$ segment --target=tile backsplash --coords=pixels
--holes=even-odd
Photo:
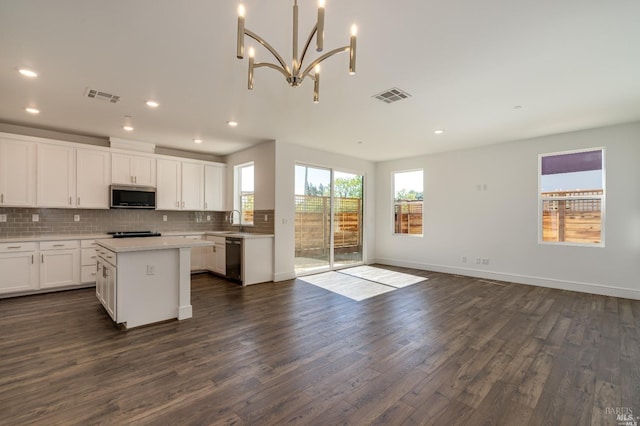
[[[117,209],[109,210],[68,209],[24,208],[0,208],[0,215],[6,215],[6,222],[0,222],[0,238],[32,237],[53,234],[89,234],[104,233],[113,231],[151,230],[161,232],[202,231],[221,230],[238,230],[238,226],[232,226],[227,223],[228,212],[195,212]],[[274,210],[255,210],[254,215],[255,225],[244,227],[243,231],[254,233],[274,233]],[[33,215],[38,215],[38,221],[33,221]],[[79,221],[74,220],[75,215],[79,216]]]

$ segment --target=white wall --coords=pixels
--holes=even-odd
[[[300,163],[337,169],[341,171],[358,173],[364,176],[365,191],[364,244],[364,256],[366,261],[374,258],[375,240],[374,236],[375,218],[375,192],[373,183],[375,179],[375,165],[371,162],[282,142],[276,142],[276,168],[275,175],[276,187],[275,200],[276,204],[275,213],[275,281],[290,279],[295,277],[294,266],[295,234],[294,224],[295,214],[294,188],[295,184],[295,163]]]
[[[275,153],[275,141],[269,141],[230,155],[226,159],[227,166],[226,185],[226,206],[231,210],[233,207],[234,167],[238,165],[254,161],[254,210],[273,210],[275,207],[275,188],[276,184],[275,177],[276,164]]]
[[[465,150],[380,163],[376,164],[376,260],[380,263],[476,276],[551,287],[640,299],[640,122]],[[582,247],[539,244],[537,203],[538,177],[538,154],[605,146],[606,192],[605,247]],[[424,237],[392,236],[392,171],[424,168],[425,190],[425,212]],[[475,265],[475,257],[490,258],[490,265]],[[487,190],[478,191],[476,186],[487,184]],[[468,263],[462,263],[462,256],[467,256]]]

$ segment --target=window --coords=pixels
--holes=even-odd
[[[423,169],[410,171],[397,172],[393,172],[394,199],[394,234],[423,235]]]
[[[604,149],[592,149],[590,150],[540,155],[539,189],[540,222],[539,242],[554,243],[604,246]]]
[[[252,162],[236,166],[235,165],[234,172],[235,179],[234,184],[234,209],[240,212],[239,217],[236,215],[233,216],[233,223],[240,225],[253,224],[254,206],[254,163]]]

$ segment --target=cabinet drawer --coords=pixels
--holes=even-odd
[[[0,253],[21,252],[29,251],[33,251],[37,250],[37,243],[31,242],[21,242],[17,243],[0,243]]]
[[[40,250],[49,250],[68,249],[79,248],[80,245],[78,240],[65,240],[63,241],[52,241],[40,242]]]
[[[81,251],[81,265],[86,266],[92,265],[95,266],[97,257],[97,254],[96,249],[92,248],[83,248]]]
[[[225,245],[226,239],[225,237],[217,236],[207,236],[206,240],[214,242],[215,244],[224,245]]]
[[[81,240],[80,243],[80,247],[83,248],[96,248],[98,247],[95,241],[95,239],[90,239],[92,240]]]
[[[108,262],[114,265],[116,264],[116,253],[103,247],[98,247],[98,249],[96,249],[97,253],[98,256],[103,258],[104,259]]]
[[[96,265],[95,264],[90,266],[89,265],[85,265],[81,267],[81,283],[87,283],[94,282],[96,281],[97,271]]]

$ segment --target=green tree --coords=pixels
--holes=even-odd
[[[349,198],[362,198],[362,191],[363,187],[362,182],[362,176],[354,176],[351,178],[339,178],[335,179],[334,186],[334,192],[336,197]]]
[[[412,189],[408,191],[404,188],[396,192],[396,198],[395,196],[396,201],[404,201],[419,200],[423,200],[423,192],[418,192]]]

